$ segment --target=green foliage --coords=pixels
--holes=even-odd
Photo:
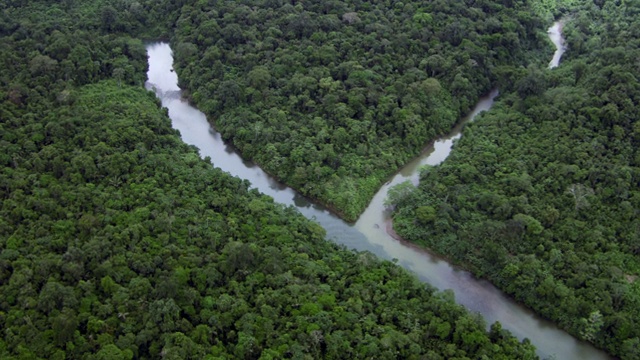
[[[436,209],[432,206],[421,206],[417,208],[416,209],[416,217],[417,221],[424,225],[427,225],[433,223],[437,218],[437,213]]]
[[[390,262],[379,262],[370,255],[349,252],[323,239],[324,233],[294,210],[275,205],[272,200],[247,189],[247,184],[211,167],[204,161],[186,162],[195,150],[181,143],[149,92],[108,81],[75,89],[75,104],[43,109],[58,122],[72,127],[72,133],[49,137],[32,152],[17,157],[18,166],[3,167],[2,217],[8,220],[1,233],[2,238],[19,237],[23,244],[15,249],[3,248],[1,283],[5,351],[13,355],[26,348],[47,359],[62,351],[72,358],[95,352],[94,359],[130,359],[134,357],[202,358],[207,354],[238,358],[279,357],[305,353],[315,358],[352,356],[373,347],[388,355],[417,356],[428,350],[435,353],[482,354],[515,358],[533,354],[532,346],[519,344],[509,335],[490,341],[483,325],[469,320],[470,315],[448,298],[442,297]],[[40,116],[33,116],[21,126],[9,129],[17,141],[38,123]],[[55,157],[46,154],[59,154],[66,170],[55,174]],[[227,206],[215,208],[216,198],[227,197]],[[122,172],[112,169],[116,162],[133,170]],[[74,160],[88,155],[76,166]],[[85,171],[93,163],[94,173]],[[145,132],[153,127],[153,136]],[[62,223],[59,230],[49,231]]]
[[[231,141],[243,155],[303,194],[327,205],[350,222],[356,220],[375,193],[391,174],[413,157],[434,137],[447,132],[496,81],[501,69],[517,69],[531,60],[531,55],[546,47],[539,18],[529,15],[531,8],[524,2],[433,2],[411,1],[400,3],[346,1],[338,2],[314,0],[291,4],[274,1],[243,0],[236,2],[195,2],[183,7],[172,42],[176,51],[176,67],[182,87],[190,91],[190,97],[212,120],[224,139]],[[524,91],[536,91],[537,82],[522,84]],[[512,76],[504,82],[517,82]]]
[[[569,49],[558,68],[550,70],[530,68],[517,87],[502,93],[502,98],[491,111],[469,126],[447,161],[423,174],[418,190],[399,206],[394,216],[395,229],[406,239],[422,244],[464,265],[480,276],[485,276],[506,292],[574,334],[623,359],[637,359],[640,334],[640,284],[637,279],[640,274],[640,175],[640,123],[636,104],[640,103],[637,60],[640,56],[639,26],[637,3],[587,2],[574,8],[575,13],[565,20],[564,31]],[[424,221],[422,212],[425,207],[433,207],[438,215],[433,223]]]
[[[0,358],[105,359],[354,358],[360,356],[387,358],[452,357],[522,359],[535,358],[534,348],[505,332],[488,335],[483,324],[447,296],[434,291],[394,264],[375,259],[372,254],[351,252],[325,240],[324,230],[297,212],[249,189],[249,183],[232,177],[199,158],[195,149],[182,143],[155,96],[141,88],[147,63],[143,43],[127,36],[166,32],[174,10],[185,5],[180,1],[67,1],[1,2],[0,41],[0,147],[0,326]],[[230,80],[221,90],[229,107],[260,95]],[[361,187],[374,191],[377,179],[353,177],[349,183],[335,181],[353,192]],[[274,81],[258,67],[251,74],[251,86],[258,91]],[[235,27],[220,32],[228,42],[240,44],[248,39]],[[291,17],[288,33],[306,35],[305,23]],[[306,148],[297,152],[298,175],[304,179]],[[238,5],[235,9],[239,18],[249,18],[252,10]],[[177,48],[185,57],[198,55],[188,44]],[[217,26],[212,22],[202,29],[204,42]],[[344,130],[336,133],[336,141],[346,141],[349,135]],[[371,75],[364,73],[354,82]]]
[[[416,188],[410,180],[407,180],[403,182],[393,186],[388,190],[387,195],[384,201],[385,207],[392,208],[400,205],[409,198],[413,192]]]

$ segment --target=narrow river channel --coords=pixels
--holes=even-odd
[[[550,39],[556,48],[556,50],[549,64],[550,69],[554,68],[558,66],[561,58],[566,49],[566,48],[562,34],[562,29],[564,24],[564,20],[559,20],[553,24],[553,26],[548,29],[548,34]]]
[[[180,131],[183,141],[199,148],[201,157],[210,156],[214,165],[240,178],[249,180],[254,188],[283,204],[295,206],[305,217],[314,219],[324,227],[329,239],[350,249],[369,251],[381,258],[390,260],[397,259],[398,264],[414,273],[422,280],[442,290],[451,289],[455,294],[456,301],[472,311],[481,313],[489,324],[498,321],[520,339],[527,338],[535,345],[541,358],[572,359],[609,359],[607,355],[584,342],[577,340],[551,323],[540,318],[508,297],[488,282],[474,278],[470,273],[456,268],[425,250],[394,238],[385,231],[390,218],[382,205],[389,187],[408,179],[416,183],[420,167],[425,164],[437,165],[447,157],[456,138],[460,137],[462,126],[477,114],[490,108],[497,93],[493,92],[480,100],[471,114],[461,121],[450,134],[437,140],[427,147],[420,156],[405,166],[386,184],[380,189],[358,221],[354,224],[346,223],[323,207],[312,203],[291,189],[281,184],[265,173],[256,165],[245,161],[230,147],[223,142],[219,133],[212,128],[205,115],[182,98],[176,74],[173,70],[173,55],[168,43],[154,43],[148,45],[149,66],[147,88],[154,91],[168,110],[174,128]]]

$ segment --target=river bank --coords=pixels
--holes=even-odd
[[[180,99],[163,99],[163,106],[168,107],[174,127],[180,131],[185,142],[199,147],[202,157],[211,156],[215,165],[243,179],[247,179],[261,192],[273,197],[276,202],[296,207],[306,217],[316,220],[327,231],[327,238],[350,249],[370,252],[383,259],[396,260],[398,264],[411,271],[421,280],[441,290],[450,289],[454,292],[456,301],[471,310],[482,314],[489,324],[498,321],[520,339],[528,338],[537,346],[540,357],[554,356],[564,359],[607,359],[605,355],[586,344],[578,341],[552,324],[537,317],[529,310],[516,303],[488,282],[477,279],[471,273],[458,269],[440,258],[394,239],[386,232],[384,199],[390,186],[409,179],[416,183],[420,166],[438,164],[446,158],[465,121],[470,120],[477,114],[490,108],[498,92],[494,92],[480,101],[472,113],[451,133],[435,141],[417,158],[399,171],[391,180],[384,184],[355,224],[346,223],[321,205],[312,203],[292,189],[283,185],[263,171],[256,164],[245,161],[229,146],[224,143],[204,114]],[[167,74],[171,68],[171,51],[167,44],[149,47],[150,59],[150,80],[175,76],[175,83],[168,86],[174,90],[178,87],[175,73]],[[155,62],[160,56],[166,69],[158,69]]]
[[[576,238],[561,230],[577,224],[574,206],[565,207],[556,201],[565,189],[573,187],[566,179],[555,184],[557,191],[539,191],[555,177],[547,169],[558,162],[573,161],[562,156],[573,147],[565,145],[562,152],[548,151],[572,135],[567,131],[555,131],[566,128],[556,121],[556,116],[540,116],[550,95],[559,93],[550,85],[537,96],[532,95],[538,102],[511,96],[511,103],[519,104],[513,109],[503,103],[480,125],[476,125],[460,145],[457,156],[424,176],[419,189],[395,213],[394,227],[388,227],[388,232],[400,241],[411,241],[452,259],[463,268],[472,270],[476,275],[489,279],[524,304],[582,339],[587,339],[615,354],[616,350],[602,344],[620,340],[614,320],[621,309],[620,299],[614,309],[601,301],[599,295],[588,296],[609,290],[595,290],[596,278],[601,289],[618,288],[618,299],[631,295],[633,289],[621,285],[622,276],[611,277],[604,269],[615,264],[597,259],[589,254],[624,258],[624,254],[583,247],[581,237]],[[591,315],[600,316],[600,310],[605,321],[595,328],[608,336],[599,338],[585,335],[583,323],[588,322]],[[428,225],[416,222],[417,209],[423,206],[436,208],[441,218]],[[548,33],[558,35],[554,41],[557,51],[552,68],[559,65],[559,54],[566,50],[561,34],[556,31],[563,27],[557,22]],[[545,221],[543,209],[552,209],[560,220]],[[562,76],[552,71],[540,71],[540,77]],[[580,140],[566,141],[578,149]],[[539,106],[528,109],[522,106],[528,102]],[[592,272],[575,271],[592,266]],[[549,257],[549,253],[562,255],[555,258]],[[563,255],[565,250],[571,257],[571,261]],[[580,300],[582,304],[582,310],[575,306]],[[551,192],[554,196],[544,197]]]

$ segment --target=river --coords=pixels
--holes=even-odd
[[[147,88],[154,90],[168,111],[174,128],[180,131],[183,141],[199,148],[201,157],[210,156],[214,165],[231,174],[250,181],[253,187],[281,203],[294,206],[307,218],[314,219],[324,227],[329,239],[348,248],[363,251],[369,251],[381,258],[390,260],[397,259],[398,264],[414,273],[422,280],[442,290],[451,289],[455,294],[456,301],[472,311],[481,313],[489,324],[498,321],[520,339],[527,338],[535,345],[541,358],[554,357],[558,359],[609,359],[607,355],[584,342],[577,340],[553,324],[538,317],[529,310],[518,304],[487,281],[478,279],[466,271],[460,270],[425,250],[408,243],[394,239],[385,229],[390,217],[382,205],[389,187],[408,179],[417,184],[419,168],[425,164],[437,165],[447,157],[456,138],[460,137],[462,126],[480,112],[487,110],[492,106],[497,90],[481,99],[471,113],[449,134],[436,140],[425,149],[422,154],[404,167],[386,184],[381,188],[355,224],[349,224],[331,213],[323,207],[312,203],[296,192],[280,183],[252,163],[243,160],[234,149],[223,142],[219,133],[212,128],[205,115],[182,98],[176,73],[172,70],[173,56],[168,43],[148,44],[149,66]]]
[[[553,24],[553,26],[548,29],[548,34],[550,39],[556,48],[556,50],[549,64],[550,69],[557,67],[559,64],[562,56],[566,50],[566,48],[562,34],[562,29],[564,24],[564,20],[559,20]]]

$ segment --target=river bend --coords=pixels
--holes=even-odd
[[[490,109],[497,94],[496,90],[480,100],[472,112],[465,118],[447,135],[436,140],[427,147],[422,154],[404,167],[386,184],[381,188],[355,224],[346,223],[323,207],[312,203],[296,192],[280,183],[252,163],[243,160],[234,149],[223,142],[219,133],[210,125],[205,115],[182,98],[176,74],[173,70],[173,55],[168,43],[148,43],[149,66],[147,88],[154,91],[168,111],[174,128],[180,131],[183,141],[199,148],[201,157],[209,156],[216,167],[242,179],[250,180],[252,186],[282,204],[295,206],[303,215],[320,223],[327,231],[327,238],[350,249],[370,252],[381,258],[391,260],[396,259],[398,264],[412,272],[420,279],[442,290],[451,289],[455,294],[456,301],[472,311],[481,313],[489,324],[498,321],[520,339],[529,338],[536,347],[541,358],[554,357],[558,359],[608,359],[607,355],[588,344],[576,339],[549,322],[540,318],[524,307],[518,304],[487,281],[476,278],[468,272],[459,269],[425,250],[406,242],[394,239],[385,229],[390,220],[383,203],[389,187],[409,179],[417,184],[420,167],[424,165],[437,165],[447,157],[455,140],[460,137],[462,126],[481,112]]]

